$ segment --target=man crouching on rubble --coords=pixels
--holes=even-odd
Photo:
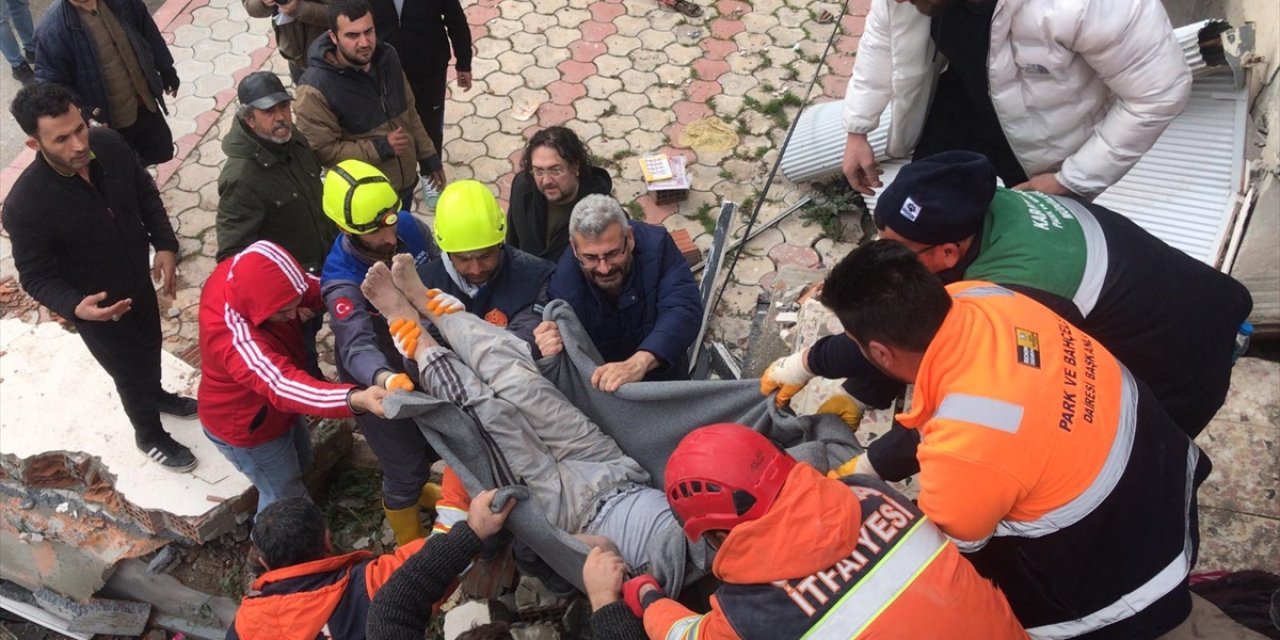
[[[1026,637],[1002,593],[978,573],[933,523],[907,498],[880,480],[863,475],[831,480],[810,466],[796,460],[759,432],[738,424],[715,424],[698,429],[685,436],[669,458],[665,472],[666,495],[690,540],[705,539],[717,552],[712,572],[724,583],[711,600],[712,612],[700,616],[665,596],[651,576],[640,576],[624,583],[622,561],[607,551],[593,550],[584,568],[584,582],[594,610],[593,625],[608,619],[617,627],[628,623],[622,603],[642,620],[649,638],[713,639],[831,637],[852,638],[1014,639]]]
[[[540,374],[524,340],[465,311],[459,299],[422,285],[411,258],[403,254],[396,256],[390,269],[382,262],[371,267],[360,289],[389,323],[398,348],[419,366],[421,390],[462,407],[485,432],[515,476],[523,480],[550,523],[592,546],[615,547],[631,567],[652,573],[665,588],[677,590],[686,582],[686,564],[689,548],[662,492],[649,486],[650,475]],[[419,325],[422,317],[433,323],[454,350],[443,348]]]
[[[490,510],[496,491],[481,492],[470,504],[465,523],[457,523],[448,534],[419,539],[397,548],[396,552],[375,557],[367,550],[332,556],[331,540],[321,510],[306,497],[283,499],[260,511],[251,535],[261,565],[269,570],[255,581],[242,602],[226,639],[313,640],[317,638],[364,638],[372,599],[395,574],[405,597],[412,597],[412,607],[393,599],[379,598],[391,621],[398,615],[428,615],[447,594],[450,585],[481,549],[481,543],[501,530],[516,501],[511,499],[497,514]],[[401,571],[413,580],[406,582]]]

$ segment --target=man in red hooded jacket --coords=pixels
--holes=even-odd
[[[685,437],[670,456],[664,473],[667,498],[690,540],[704,538],[717,552],[711,570],[723,583],[711,600],[711,612],[700,616],[664,595],[650,576],[641,576],[621,585],[618,564],[595,560],[596,571],[584,571],[584,584],[597,611],[618,599],[618,590],[634,614],[641,617],[648,637],[689,640],[826,637],[869,638],[1001,639],[1026,637],[1002,593],[978,573],[933,523],[908,499],[878,479],[860,475],[833,480],[787,454],[765,436],[739,424],[717,424],[699,428]]]
[[[305,272],[289,253],[274,243],[260,240],[216,267],[203,287],[199,316],[202,377],[198,393],[199,416],[208,437],[237,469],[249,477],[259,492],[258,511],[281,498],[307,495],[300,476],[312,457],[310,436],[300,414],[339,419],[367,411],[383,418],[382,398],[391,393],[380,387],[364,388],[318,380],[306,373],[302,324],[323,308],[318,278]]]

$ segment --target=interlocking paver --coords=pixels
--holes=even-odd
[[[588,96],[596,98],[604,98],[622,90],[622,82],[616,78],[600,76],[593,76],[584,80],[583,83],[586,87]]]
[[[586,10],[575,8],[571,8],[556,12],[556,18],[559,25],[566,28],[577,28],[583,23],[591,19],[592,17],[590,12]]]
[[[632,68],[632,62],[627,58],[622,56],[610,54],[604,54],[595,58],[594,63],[597,69],[598,74],[605,77],[614,78],[619,77],[622,72],[628,69]]]

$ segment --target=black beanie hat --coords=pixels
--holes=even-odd
[[[888,227],[905,239],[922,244],[933,245],[963,240],[979,231],[986,212],[995,194],[996,178],[993,166],[985,156],[967,151],[947,151],[910,163],[901,169],[891,184],[883,191],[876,204],[874,216],[878,228]]]

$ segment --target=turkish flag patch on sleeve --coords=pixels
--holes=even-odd
[[[350,316],[354,309],[354,304],[350,299],[344,296],[337,299],[333,306],[333,312],[337,319],[344,320]]]
[[[495,326],[504,328],[508,326],[508,317],[501,310],[494,308],[485,314],[484,320]]]

